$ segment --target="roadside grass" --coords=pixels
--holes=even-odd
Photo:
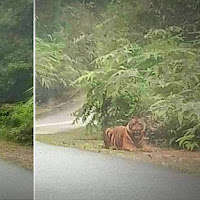
[[[53,145],[67,147],[80,149],[95,152],[101,153],[133,159],[140,161],[152,163],[171,168],[180,170],[189,173],[200,174],[200,152],[192,152],[181,150],[177,150],[164,148],[154,147],[150,146],[151,152],[146,152],[138,150],[134,152],[122,151],[123,150],[104,149],[104,143],[100,134],[89,134],[84,127],[80,127],[82,128],[74,129],[66,133],[48,134],[36,134],[36,140],[42,142],[47,143]]]
[[[101,135],[99,134],[92,134],[88,133],[84,127],[74,129],[69,132],[64,133],[50,134],[36,134],[36,141],[38,141],[46,143],[57,146],[60,146],[74,148],[95,152],[121,156],[128,157],[135,157],[135,155],[131,152],[119,150],[107,149],[104,148],[104,143]]]
[[[0,140],[0,158],[6,161],[20,166],[24,168],[32,171],[33,169],[33,147],[27,146],[22,146],[19,144],[11,142],[1,139]]]
[[[103,142],[101,135],[97,134],[88,134],[85,129],[86,128],[80,128],[76,129],[66,133],[52,134],[36,134],[36,140],[46,143],[58,146],[63,146],[75,148],[88,150],[93,151],[98,151],[102,150]]]

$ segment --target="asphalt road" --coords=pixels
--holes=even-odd
[[[33,198],[33,174],[32,172],[19,167],[9,163],[5,162],[4,161],[0,159],[0,200],[32,200]]]
[[[35,131],[36,134],[51,134],[65,132],[71,129],[77,128],[83,125],[84,124],[80,122],[77,124],[73,124],[74,118],[74,116],[72,114],[82,106],[84,102],[84,96],[82,95],[80,95],[70,100],[65,103],[64,103],[59,106],[53,106],[53,108],[51,111],[39,116],[40,117],[36,116]]]
[[[35,157],[36,161],[35,174],[35,194],[36,200],[200,200],[200,177],[196,177],[193,175],[188,175],[181,172],[169,169],[128,159],[73,149],[69,148],[53,146],[37,142],[36,143],[36,153]]]

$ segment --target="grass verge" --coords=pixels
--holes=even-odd
[[[33,147],[29,146],[22,146],[16,143],[11,142],[0,139],[0,158],[11,163],[21,166],[24,168],[32,171],[33,169]]]
[[[66,133],[52,134],[44,134],[36,135],[36,140],[39,141],[50,144],[60,146],[76,148],[95,152],[102,153],[119,156],[138,160],[152,163],[180,170],[185,172],[190,173],[200,174],[200,152],[192,152],[180,150],[168,149],[162,149],[158,147],[150,147],[151,152],[147,152],[139,151],[131,152],[118,150],[106,149],[103,147],[104,145],[101,135],[97,134],[88,134],[84,128],[78,128]]]

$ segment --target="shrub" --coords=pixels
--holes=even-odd
[[[79,113],[78,117],[82,117],[85,122],[89,118],[89,124],[96,124],[102,127],[125,123],[129,119],[134,116],[144,116],[150,114],[159,121],[162,126],[162,136],[166,140],[168,145],[176,147],[178,142],[188,149],[192,149],[198,147],[200,134],[200,126],[199,85],[200,74],[199,67],[200,58],[199,55],[199,48],[197,44],[189,43],[184,42],[181,29],[177,27],[170,27],[166,29],[151,30],[144,38],[146,44],[142,45],[128,43],[121,48],[118,48],[107,54],[96,59],[94,62],[96,66],[96,70],[88,71],[76,81],[84,85],[88,88],[86,102],[83,108]],[[192,144],[188,146],[189,140]],[[188,140],[188,135],[192,136]],[[184,143],[184,139],[188,142]]]
[[[14,142],[18,142],[27,145],[32,145],[33,143],[33,98],[32,98],[25,103],[20,103],[13,105],[4,105],[1,109],[0,116],[1,126],[0,135],[1,137]]]

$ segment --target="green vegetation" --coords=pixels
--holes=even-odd
[[[5,105],[1,108],[0,115],[1,133],[1,137],[11,141],[16,142],[22,143],[28,145],[32,145],[33,143],[33,133],[32,135],[33,127],[33,100],[32,98],[25,103],[21,103]]]
[[[61,95],[66,95],[66,91],[78,87],[86,91],[87,97],[83,108],[76,113],[77,120],[81,118],[88,122],[88,126],[97,132],[107,127],[125,123],[134,116],[143,117],[148,125],[156,124],[155,132],[149,131],[150,141],[162,140],[167,146],[191,150],[199,149],[200,143],[200,38],[200,1],[180,0],[148,0],[86,1],[66,1],[38,0],[37,5],[37,17],[36,26],[37,30],[36,51],[36,61],[37,101],[46,102],[49,98]],[[44,9],[47,4],[48,8]]]
[[[32,96],[33,78],[33,0],[9,0],[0,2],[0,41],[1,45],[0,50],[0,121],[0,138],[28,145],[33,145],[33,135],[32,131],[33,125],[33,100]]]

